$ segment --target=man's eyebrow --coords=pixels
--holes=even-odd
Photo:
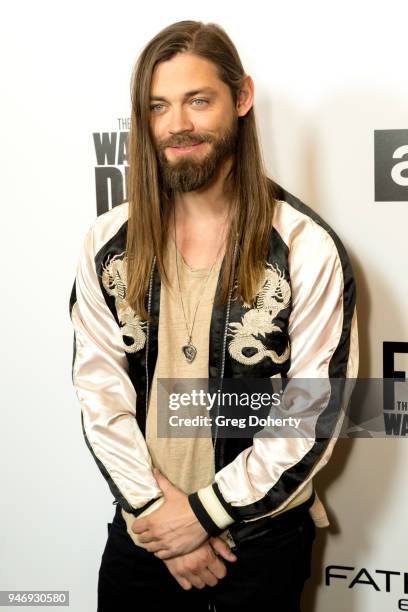
[[[216,90],[210,87],[201,87],[203,88],[187,91],[184,95],[184,99],[188,98],[194,95],[196,95],[202,93],[207,93],[212,94],[216,93]],[[156,96],[150,96],[150,101],[158,100],[167,101],[167,100],[164,96],[160,96],[154,95]]]

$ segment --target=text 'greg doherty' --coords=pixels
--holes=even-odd
[[[217,415],[214,420],[215,424],[219,427],[241,428],[240,429],[259,426],[264,427],[293,427],[297,429],[301,422],[301,418],[286,417],[288,418],[274,418],[269,416],[265,418],[261,418],[255,415],[249,415],[248,418],[228,418],[222,415]],[[211,427],[213,424],[213,418],[206,416],[197,416],[190,418],[179,417],[178,415],[174,415],[169,418],[169,423],[171,427]]]
[[[278,406],[281,402],[281,398],[280,393],[236,393],[223,392],[209,393],[202,390],[193,390],[188,393],[169,393],[169,408],[172,410],[177,410],[181,407],[194,406],[204,407],[205,409],[210,410],[214,407],[215,401],[219,406],[232,405],[247,406],[254,410],[258,410],[262,407],[273,406]]]

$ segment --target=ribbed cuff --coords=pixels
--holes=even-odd
[[[213,483],[187,496],[192,509],[200,523],[210,536],[218,535],[224,531],[224,529],[236,521],[231,514],[230,506],[223,498],[218,487],[217,483]]]

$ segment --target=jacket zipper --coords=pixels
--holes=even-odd
[[[219,387],[218,392],[220,392],[222,388],[223,379],[224,375],[225,355],[226,344],[227,332],[229,321],[231,298],[235,283],[235,278],[233,277],[229,293],[227,308],[226,320],[224,328],[223,344],[222,353],[221,376],[220,375],[221,382]],[[214,457],[215,465],[216,463],[215,458],[215,453],[217,438],[218,430],[218,426],[216,423],[214,443],[213,447]],[[236,258],[237,242],[234,248],[234,277],[235,275],[235,262]],[[217,401],[217,417],[219,414],[219,405]]]
[[[226,320],[224,328],[223,344],[222,353],[221,376],[220,375],[221,382],[219,387],[218,392],[220,392],[222,388],[222,384],[224,375],[225,355],[226,341],[228,324],[229,324],[230,303],[233,287],[231,287],[228,300]],[[216,423],[213,451],[214,449],[214,460],[215,458],[215,451],[217,439],[218,430],[218,426]],[[217,401],[217,417],[219,413],[219,405]]]

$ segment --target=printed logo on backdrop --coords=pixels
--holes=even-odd
[[[93,132],[93,139],[96,163],[95,171],[96,207],[98,216],[126,200],[127,196],[126,187],[127,183],[128,163],[128,136],[130,125],[130,118],[117,118],[117,131],[103,132]]]
[[[383,342],[383,378],[384,376],[383,393],[384,426],[386,436],[401,436],[403,437],[408,435],[408,395],[406,381],[406,371],[401,371],[396,369],[395,361],[397,355],[408,355],[408,342]]]
[[[389,202],[404,201],[408,202],[408,129],[392,129],[390,130],[374,130],[375,183],[375,202]]]
[[[325,585],[328,587],[335,587],[338,594],[342,588],[363,591],[364,593],[371,592],[378,594],[385,593],[391,594],[390,597],[398,597],[392,605],[391,601],[387,606],[386,612],[391,612],[394,610],[408,611],[408,573],[405,571],[399,571],[395,569],[374,569],[340,565],[328,565],[325,569]]]
[[[356,380],[342,433],[346,437],[408,437],[408,382],[406,375],[408,368],[408,342],[383,341],[383,378],[360,378]]]

